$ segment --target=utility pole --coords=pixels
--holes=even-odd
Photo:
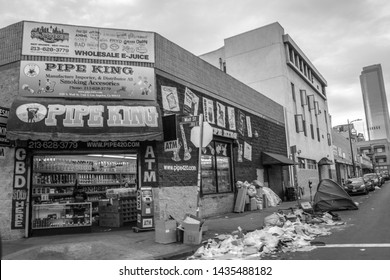
[[[356,169],[354,157],[352,141],[351,133],[351,129],[350,124],[351,124],[356,121],[360,121],[362,119],[358,119],[351,121],[350,123],[348,119],[347,121],[348,125],[349,138],[351,153],[353,169],[353,176],[356,177]]]

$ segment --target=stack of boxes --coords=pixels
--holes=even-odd
[[[113,199],[114,200],[99,201],[99,225],[103,227],[120,227],[123,225],[123,221],[121,215],[120,209],[119,200]]]
[[[99,201],[99,225],[105,227],[121,227],[127,223],[134,222],[137,220],[136,197],[122,197],[114,199],[107,200],[103,200]]]
[[[123,222],[124,223],[135,222],[137,219],[136,198],[135,195],[131,197],[123,197],[119,199],[120,205],[120,211],[122,215],[121,215]]]

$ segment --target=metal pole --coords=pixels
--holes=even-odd
[[[199,116],[200,136],[199,142],[198,159],[198,168],[197,187],[197,198],[196,213],[196,217],[199,217],[200,215],[200,196],[202,179],[201,174],[202,169],[201,166],[202,147],[203,145],[203,114],[200,114]]]
[[[353,170],[353,174],[355,178],[356,176],[354,156],[352,143],[351,136],[351,131],[349,119],[348,121],[347,119],[348,125],[349,139],[351,152],[352,160]]]

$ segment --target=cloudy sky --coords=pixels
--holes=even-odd
[[[375,64],[382,64],[388,102],[390,98],[390,1],[385,0],[216,0],[33,0],[0,0],[0,28],[22,20],[40,21],[58,23],[156,32],[196,55],[202,54],[222,47],[224,39],[277,21],[301,48],[328,82],[327,90],[329,110],[332,115],[333,125],[344,124],[348,120],[365,119],[359,77],[363,67]],[[356,129],[361,133],[365,128],[365,122],[355,122]]]

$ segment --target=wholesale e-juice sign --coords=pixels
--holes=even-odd
[[[13,186],[12,207],[12,220],[11,229],[25,229],[26,212],[27,192],[27,166],[26,162],[27,156],[26,150],[22,148],[15,149],[15,163],[14,182]]]

